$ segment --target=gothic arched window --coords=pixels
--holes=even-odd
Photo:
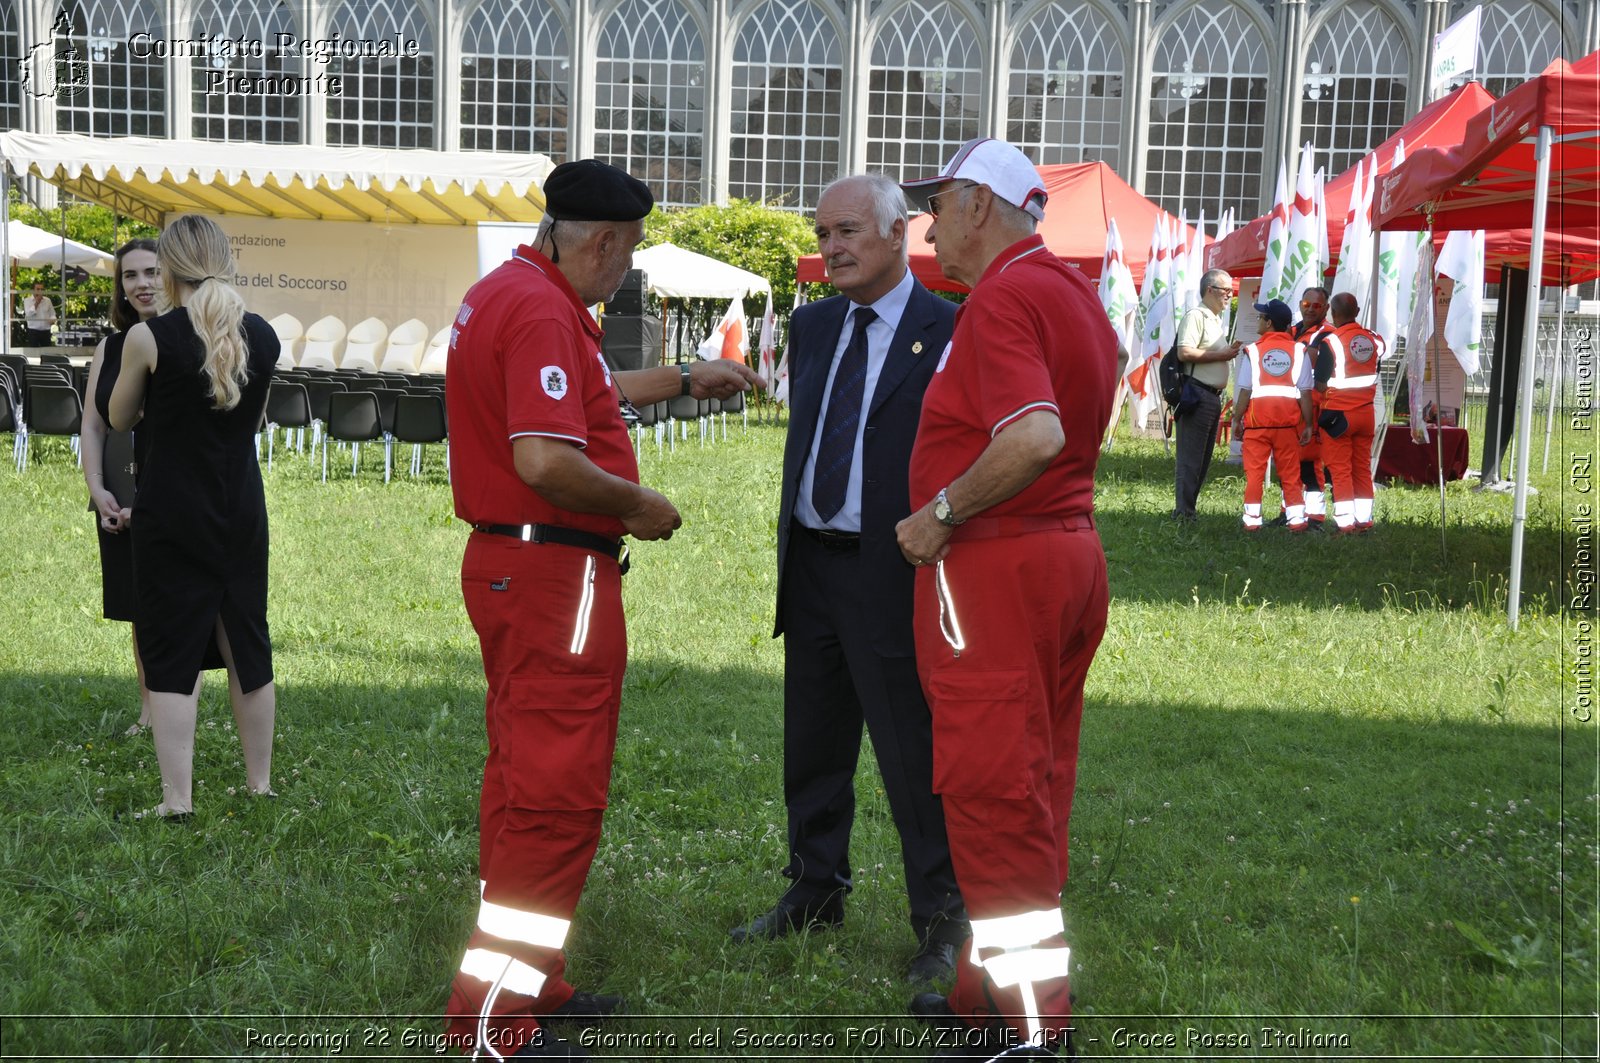
[[[52,48],[71,48],[70,77],[59,79],[54,90],[57,130],[65,132],[102,136],[166,137],[166,61],[156,56],[153,48],[143,47],[145,33],[151,41],[164,41],[166,37],[161,6],[148,0],[69,0],[57,10],[65,12],[71,32],[48,43]],[[69,69],[58,62],[58,77]]]
[[[873,41],[869,82],[867,145],[867,165],[902,180],[936,173],[963,142],[978,136],[981,81],[980,29],[947,3],[908,0],[885,20]]]
[[[1006,139],[1022,148],[1037,165],[1103,160],[1114,169],[1118,167],[1122,117],[1124,58],[1110,20],[1091,5],[1078,4],[1070,12],[1062,2],[1056,2],[1040,10],[1021,28],[1011,53]]]
[[[262,143],[300,143],[303,90],[301,58],[276,48],[280,33],[299,37],[292,12],[284,0],[203,0],[197,6],[193,24],[196,38],[203,35],[219,42],[242,41],[260,45],[260,57],[216,46],[208,54],[191,57],[192,132],[197,139]],[[240,91],[240,84],[248,84],[252,91]]]
[[[378,54],[352,55],[340,54],[329,59],[325,68],[307,56],[308,73],[325,72],[330,80],[338,78],[339,94],[327,93],[327,140],[330,145],[417,148],[434,148],[434,94],[435,90],[433,30],[427,18],[413,0],[343,0],[329,20],[329,38],[337,37],[353,49]]]
[[[596,74],[595,157],[625,169],[650,185],[664,205],[699,205],[705,197],[702,178],[705,109],[707,96],[705,50],[701,33],[685,7],[676,0],[626,0],[607,20],[600,34]]]
[[[567,33],[557,12],[551,6],[526,4],[520,0],[485,0],[467,20],[461,47],[461,145],[462,149],[546,154],[559,164],[567,153],[569,94],[572,74]]]

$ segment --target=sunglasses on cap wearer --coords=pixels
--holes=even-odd
[[[927,199],[926,212],[937,221],[941,209],[936,204],[937,198],[975,186],[975,182],[967,182],[929,195]]]

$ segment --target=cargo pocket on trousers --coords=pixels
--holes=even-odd
[[[933,791],[954,796],[1017,800],[1028,797],[1031,791],[1026,748],[1028,675],[1025,670],[977,671],[946,669],[931,673],[927,690],[931,704],[934,745]]]
[[[570,675],[531,673],[510,676],[508,687],[508,710],[502,723],[512,736],[507,758],[514,804],[549,810],[605,809],[614,747],[614,717],[609,709],[614,690],[612,677],[606,673]]]

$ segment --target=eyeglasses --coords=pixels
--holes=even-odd
[[[1206,290],[1211,291],[1219,291],[1229,293],[1233,292],[1231,286],[1212,285]]]
[[[928,196],[926,212],[937,221],[941,209],[936,204],[937,199],[942,196],[961,191],[967,188],[974,187],[972,182],[949,188]]]
[[[1326,307],[1326,303],[1319,301],[1305,300],[1301,300],[1300,304],[1303,308],[1312,309],[1322,309]]]

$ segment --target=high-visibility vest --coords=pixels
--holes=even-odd
[[[1295,341],[1287,332],[1272,332],[1244,348],[1243,353],[1248,357],[1250,401],[1246,414],[1246,427],[1297,427],[1301,425],[1300,390],[1296,383],[1301,379],[1307,356],[1304,345]]]
[[[1352,410],[1372,405],[1375,400],[1380,360],[1385,352],[1385,344],[1381,336],[1353,321],[1336,328],[1323,339],[1333,358],[1333,371],[1327,382],[1323,403],[1325,410]]]

